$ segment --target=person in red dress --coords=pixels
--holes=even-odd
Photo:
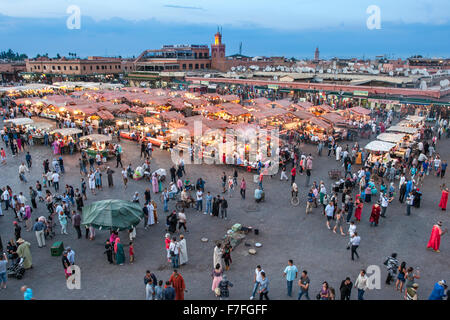
[[[447,187],[446,187],[444,183],[441,187],[442,193],[440,201],[439,206],[443,211],[445,211],[447,206],[448,198],[449,191]]]
[[[369,221],[370,221],[372,227],[373,226],[378,226],[379,219],[381,211],[381,208],[379,204],[377,203],[373,205],[372,210]]]
[[[175,269],[169,280],[175,290],[175,300],[184,300],[184,293],[186,290],[185,283],[183,277]]]
[[[441,236],[445,234],[448,230],[446,228],[443,232],[442,228],[442,223],[440,220],[438,223],[433,226],[429,242],[428,241],[427,249],[433,249],[434,251],[439,253],[440,242]]]
[[[357,222],[360,222],[361,220],[361,216],[364,204],[363,203],[360,199],[360,194],[356,195],[356,199],[355,206],[356,204],[355,217]]]

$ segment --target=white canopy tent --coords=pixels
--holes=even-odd
[[[397,126],[391,126],[385,131],[392,132],[397,132],[411,134],[415,134],[418,130],[419,129],[411,127]]]
[[[58,133],[62,135],[62,136],[66,136],[78,134],[82,132],[82,130],[75,128],[63,128],[61,129],[57,129],[51,132],[52,134],[54,133]]]
[[[93,141],[97,143],[98,142],[105,142],[110,141],[113,139],[109,136],[100,134],[90,134],[92,135],[87,135],[80,138],[80,140],[86,140],[88,139]]]
[[[383,141],[374,140],[376,141],[372,141],[365,146],[365,149],[371,151],[388,152],[397,145]]]
[[[17,126],[18,125],[25,125],[34,123],[34,121],[32,119],[28,118],[16,118],[14,119],[9,119],[4,121],[7,123],[12,123],[12,124]]]
[[[400,133],[381,133],[381,134],[377,136],[377,138],[378,140],[388,142],[397,144],[398,143],[407,135]]]

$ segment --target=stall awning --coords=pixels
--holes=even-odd
[[[357,106],[344,110],[350,112],[362,115],[370,115],[371,111],[362,107]]]
[[[391,126],[385,131],[392,132],[398,132],[403,133],[414,134],[419,130],[416,128],[400,126]]]
[[[92,135],[87,135],[80,138],[80,140],[90,140],[97,143],[111,141],[112,139],[109,135],[95,134],[90,134]]]
[[[57,129],[51,132],[52,134],[54,133],[58,133],[62,135],[62,136],[66,136],[78,134],[82,132],[82,130],[75,128],[60,128],[62,129]]]
[[[372,141],[365,146],[365,149],[371,151],[388,152],[393,148],[395,147],[395,144],[382,141],[374,140],[376,141]]]
[[[23,125],[32,124],[34,121],[32,119],[28,118],[17,118],[13,119],[9,119],[4,121],[4,122],[11,123],[17,126],[18,125]]]
[[[405,136],[405,134],[400,134],[402,133],[397,134],[393,133],[381,133],[381,134],[377,136],[377,138],[378,140],[392,143],[397,143],[401,141]]]
[[[106,120],[112,120],[114,119],[114,115],[108,111],[106,110],[101,110],[97,112],[97,114],[101,119]]]

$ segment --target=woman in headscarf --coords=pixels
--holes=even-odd
[[[117,237],[114,244],[114,250],[116,257],[116,263],[120,265],[123,265],[125,259],[124,250],[119,237]]]
[[[363,203],[360,198],[360,194],[356,195],[356,199],[355,206],[356,204],[355,217],[357,222],[360,222],[361,220],[361,216],[364,204]]]
[[[158,181],[156,173],[155,172],[152,176],[152,183],[153,191],[154,193],[158,193]]]

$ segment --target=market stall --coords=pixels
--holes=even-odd
[[[112,158],[115,154],[113,144],[109,143],[112,139],[110,135],[94,134],[84,136],[80,138],[80,145],[81,149],[86,151],[86,152],[91,158],[95,158],[98,152],[102,158]]]
[[[367,144],[367,145],[363,148],[369,151],[369,155],[367,159],[367,161],[373,163],[377,162],[384,163],[391,161],[390,155],[389,152],[396,146],[395,144],[383,141],[374,140]]]
[[[45,132],[49,132],[55,128],[55,125],[51,123],[47,122],[35,122],[32,124],[30,124],[26,126],[31,132],[31,137],[33,138],[33,142],[36,144],[44,144],[44,136]]]
[[[60,129],[57,129],[49,133],[53,136],[53,141],[52,145],[54,154],[68,153],[66,149],[70,148],[69,147],[69,143],[73,145],[74,150],[76,150],[76,143],[79,136],[82,132],[80,129],[74,128],[64,128]]]

